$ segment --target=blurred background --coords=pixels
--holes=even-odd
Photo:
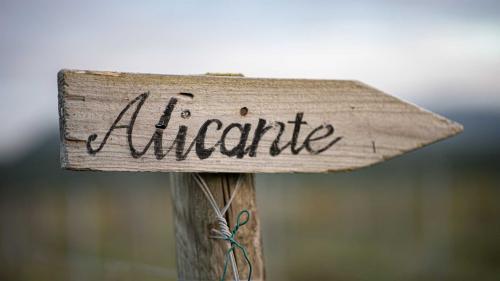
[[[349,173],[289,175],[285,174],[257,175],[257,197],[262,222],[267,280],[500,280],[500,1],[478,0],[286,1],[17,1],[1,0],[0,8],[0,280],[176,280],[175,253],[168,175],[159,173],[109,173],[64,171],[60,170],[56,72],[62,68],[174,74],[199,74],[207,72],[240,72],[250,77],[356,79],[462,123],[466,129],[461,135],[373,167]]]

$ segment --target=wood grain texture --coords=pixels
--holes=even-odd
[[[63,70],[58,74],[61,139],[61,162],[63,167],[76,170],[129,171],[218,172],[254,173],[259,172],[329,172],[356,169],[374,164],[456,134],[462,131],[461,125],[398,99],[357,81],[286,79],[265,79],[234,77],[162,75]],[[160,161],[156,158],[153,144],[141,157],[132,157],[126,129],[138,104],[132,101],[145,92],[149,94],[138,112],[133,127],[131,139],[135,148],[142,150],[154,135],[158,123],[170,100],[174,98],[178,100],[167,127],[161,131],[163,148],[169,148],[176,138],[180,125],[187,126],[185,150],[198,135],[199,129],[206,120],[217,119],[222,123],[221,129],[216,131],[216,124],[209,125],[204,142],[205,147],[217,146],[209,158],[201,160],[195,152],[195,148],[181,161],[177,161],[174,149]],[[246,146],[251,144],[259,119],[265,119],[268,125],[274,126],[261,137],[255,156],[230,157],[221,153],[220,139],[224,129],[231,123],[250,124],[251,128]],[[298,113],[302,113],[304,122],[297,137],[297,146],[303,145],[309,133],[319,126],[333,125],[334,133],[328,137],[310,144],[316,150],[325,146],[336,137],[342,138],[328,149],[318,154],[311,153],[303,149],[297,154],[293,154],[289,146],[278,155],[271,155],[270,150],[279,132],[278,121],[286,125],[279,143],[281,147],[293,139],[294,124],[289,122],[296,119]],[[106,143],[98,153],[90,154],[87,147],[90,135],[97,135],[92,142],[92,148],[98,147],[121,111],[132,102],[117,125],[123,126],[112,131]],[[239,130],[232,130],[225,138],[228,147],[235,147],[240,140]]]
[[[172,181],[171,187],[174,212],[175,233],[176,239],[178,280],[219,280],[222,274],[227,246],[227,242],[222,240],[210,239],[210,229],[217,227],[214,213],[203,193],[192,177],[191,173],[171,173]],[[250,221],[239,229],[236,239],[247,249],[253,268],[252,280],[264,280],[264,263],[260,224],[257,211],[254,178],[254,174],[244,174],[245,179],[226,214],[226,219],[231,230],[234,226],[237,215],[241,210],[246,209],[251,213]],[[209,174],[203,176],[220,207],[224,207],[235,187],[238,174]],[[248,269],[242,254],[237,250],[235,254],[241,280],[246,280],[248,275]],[[232,280],[232,273],[230,265],[225,280]]]

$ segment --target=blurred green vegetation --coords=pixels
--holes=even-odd
[[[282,174],[257,176],[258,202],[263,231],[266,268],[268,280],[500,280],[500,274],[500,125],[500,115],[492,113],[458,113],[447,115],[465,125],[465,132],[461,135],[376,166],[350,173],[330,174]],[[55,130],[22,157],[13,162],[1,162],[0,171],[0,280],[176,280],[175,263],[175,247],[167,173],[108,173],[63,171],[59,168],[58,135]]]

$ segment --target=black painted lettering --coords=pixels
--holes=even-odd
[[[175,157],[177,161],[185,160],[194,146],[196,146],[196,154],[200,160],[209,158],[220,145],[220,153],[229,157],[235,156],[240,159],[247,153],[250,157],[256,157],[259,145],[265,134],[276,126],[278,128],[278,132],[269,149],[269,154],[274,157],[280,154],[289,147],[293,155],[297,155],[304,149],[311,154],[318,154],[327,150],[341,140],[342,136],[333,138],[329,143],[318,148],[313,148],[313,143],[328,138],[334,134],[335,130],[333,126],[329,124],[318,126],[308,134],[303,143],[299,145],[301,126],[308,123],[304,119],[304,112],[296,113],[295,120],[286,122],[293,125],[293,130],[291,138],[285,145],[279,147],[286,128],[285,123],[279,121],[269,124],[266,119],[259,118],[251,143],[247,148],[246,146],[251,129],[251,123],[230,123],[223,131],[219,140],[209,148],[205,144],[207,132],[211,125],[215,124],[215,131],[223,129],[223,123],[218,119],[210,119],[204,122],[198,130],[196,136],[186,149],[186,139],[189,128],[181,123],[178,128],[176,137],[172,144],[164,151],[163,144],[163,135],[171,120],[173,112],[178,101],[175,97],[171,97],[157,123],[153,135],[141,151],[136,148],[133,143],[133,132],[135,123],[142,107],[149,96],[149,91],[138,96],[123,108],[114,121],[97,148],[92,147],[92,143],[99,137],[94,133],[89,136],[86,143],[88,153],[94,155],[102,150],[114,130],[119,129],[126,129],[127,141],[130,153],[133,158],[139,158],[145,154],[154,143],[154,154],[157,160],[165,158],[171,150],[175,148]],[[227,146],[228,134],[234,130],[238,130],[240,134],[238,143],[230,150]],[[123,116],[136,105],[127,124],[121,124]],[[190,110],[184,110],[181,114],[179,121],[190,119],[191,114]]]
[[[304,145],[307,151],[312,154],[318,154],[328,149],[336,143],[342,139],[342,137],[337,137],[335,138],[325,146],[321,148],[317,149],[313,149],[311,146],[311,142],[312,142],[324,139],[332,135],[335,131],[333,126],[328,124],[327,126],[322,125],[316,128],[312,131],[309,134],[306,138],[304,142]],[[322,135],[317,137],[313,137],[316,133],[324,129],[328,130]]]
[[[131,124],[125,125],[118,125],[122,118],[125,113],[129,110],[131,106],[138,102],[136,109],[133,116],[136,116],[149,95],[149,91],[138,96],[133,100],[126,105],[125,107],[119,114],[108,130],[100,144],[97,149],[93,149],[91,143],[97,139],[97,134],[91,134],[88,138],[86,145],[88,154],[94,155],[102,149],[106,143],[109,137],[114,130],[118,128],[126,128],[128,132]],[[132,123],[132,121],[129,122]]]
[[[196,140],[196,153],[198,157],[202,160],[208,158],[212,154],[215,149],[215,147],[220,143],[217,143],[213,146],[210,148],[205,148],[205,139],[207,130],[210,124],[214,123],[217,125],[216,130],[220,130],[222,126],[222,122],[220,120],[216,119],[210,119],[205,122],[200,128],[197,135]]]
[[[225,128],[221,137],[220,144],[221,142],[220,151],[221,153],[230,157],[235,156],[235,154],[238,158],[242,158],[245,154],[245,147],[251,127],[251,124],[247,123],[244,126],[239,123],[232,123]],[[240,132],[240,140],[237,145],[230,150],[226,146],[226,139],[229,132],[236,127]]]
[[[284,132],[285,126],[286,125],[282,122],[276,122],[274,123],[280,127],[279,131],[280,130],[272,144],[270,148],[270,155],[272,156],[276,156],[278,155],[291,144],[290,143],[289,141],[287,144],[280,148],[279,145],[281,138]]]
[[[296,114],[296,119],[293,121],[288,121],[288,123],[293,124],[294,124],[294,128],[291,141],[290,142],[291,148],[291,152],[295,155],[297,155],[304,147],[304,145],[301,145],[301,146],[297,148],[296,146],[297,144],[300,131],[300,128],[302,124],[307,124],[307,122],[302,121],[304,113],[300,112]]]

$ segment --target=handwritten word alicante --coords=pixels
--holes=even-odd
[[[152,136],[145,146],[139,149],[133,143],[133,132],[136,119],[142,107],[149,96],[149,91],[138,96],[124,107],[118,115],[97,147],[93,145],[97,138],[97,134],[91,134],[86,141],[88,154],[95,155],[102,150],[113,131],[122,129],[126,130],[127,141],[131,156],[135,158],[141,158],[153,145],[153,152],[156,159],[160,160],[167,156],[174,149],[176,161],[185,160],[194,147],[198,158],[202,160],[208,158],[218,149],[221,154],[231,157],[243,158],[247,155],[251,157],[256,157],[260,141],[264,135],[274,133],[274,138],[267,152],[272,156],[278,156],[288,148],[294,156],[304,150],[311,154],[319,154],[327,150],[340,141],[342,137],[334,137],[335,128],[330,124],[324,124],[316,127],[308,132],[303,142],[299,144],[301,126],[308,123],[304,120],[304,112],[297,112],[294,120],[285,122],[277,121],[270,123],[265,119],[259,118],[251,137],[253,123],[231,123],[226,126],[220,119],[208,119],[199,127],[196,135],[186,148],[186,136],[189,128],[183,124],[179,125],[176,136],[172,143],[166,149],[163,142],[164,132],[171,120],[173,112],[178,102],[177,98],[171,97],[158,121],[155,125],[155,130]],[[208,130],[220,132],[220,137],[214,145],[207,147],[205,141]],[[231,147],[227,144],[228,135],[235,130],[239,135],[239,142]],[[290,124],[293,130],[290,140],[283,144],[282,137],[285,131],[289,129],[286,124]],[[121,121],[123,117],[129,110],[133,110],[135,104],[135,109],[132,113],[130,119]],[[181,118],[190,118],[190,112],[186,110],[181,113]],[[330,138],[328,143],[323,142],[319,145],[313,143]],[[126,121],[125,125],[120,122]]]

